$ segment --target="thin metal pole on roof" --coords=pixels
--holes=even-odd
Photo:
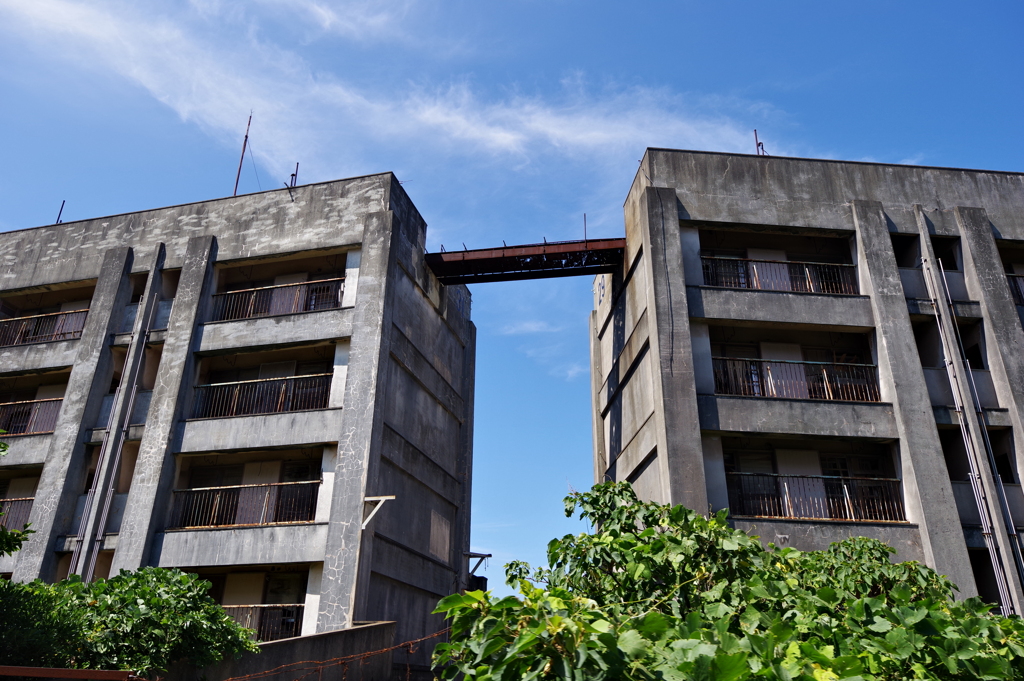
[[[251,125],[252,113],[251,111],[248,121],[241,154],[238,170],[236,176],[236,181],[234,187],[233,196],[237,196],[237,191],[247,146],[250,127]]]

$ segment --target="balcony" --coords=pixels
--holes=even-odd
[[[734,516],[744,516],[817,520],[864,521],[875,522],[907,522],[900,490],[900,480],[881,478],[762,474],[758,473],[726,472],[730,513]]]
[[[5,403],[0,404],[0,430],[4,431],[1,437],[6,438],[11,436],[53,433],[60,409],[64,398],[48,399],[24,401]]]
[[[295,637],[301,634],[304,605],[300,604],[266,604],[262,605],[228,605],[222,606],[229,616],[244,627],[254,630],[256,640],[263,642]]]
[[[0,499],[0,519],[0,527],[15,530],[20,530],[28,521],[34,499],[34,497],[29,497],[25,498],[14,498]]]
[[[880,394],[877,380],[877,367],[873,365],[716,357],[712,359],[716,394],[751,397],[862,402],[880,402]]]
[[[263,525],[312,522],[315,518],[320,480],[311,481],[185,489],[180,489],[173,492],[172,514],[169,529],[177,529],[250,525]]]
[[[73,339],[80,338],[89,310],[76,310],[78,311],[61,312],[5,319],[0,320],[0,347],[4,347]]]
[[[203,419],[323,409],[327,409],[333,373],[322,373],[285,378],[260,379],[227,383],[212,384],[196,386],[195,404],[192,418]]]
[[[341,308],[344,285],[344,278],[333,278],[308,282],[267,286],[213,295],[213,314],[212,321],[227,321]]]
[[[712,287],[751,289],[788,292],[859,295],[855,265],[821,263],[759,260],[701,256],[704,284]]]

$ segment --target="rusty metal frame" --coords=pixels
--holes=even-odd
[[[617,271],[622,265],[626,242],[624,238],[611,239],[590,239],[578,241],[549,242],[497,248],[430,253],[425,255],[426,262],[442,284],[459,284],[522,280],[606,273]]]

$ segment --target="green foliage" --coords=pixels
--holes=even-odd
[[[1024,677],[1024,623],[1018,618],[1002,618],[979,600],[953,601],[954,585],[928,568],[914,562],[890,563],[891,548],[875,540],[855,537],[814,552],[762,547],[756,539],[729,527],[724,512],[707,518],[685,508],[638,502],[629,485],[609,483],[566,498],[567,516],[576,511],[599,530],[591,534],[569,535],[548,544],[549,567],[532,571],[522,562],[506,565],[510,584],[518,586],[519,596],[496,599],[481,591],[447,597],[436,608],[450,619],[453,641],[439,645],[434,657],[444,679],[464,678],[485,681],[540,679],[735,680],[753,678],[816,681],[843,679],[999,679]]]
[[[28,584],[20,584],[0,579],[0,665],[43,666],[63,667],[80,656],[85,643],[84,628],[80,612],[68,599],[64,598],[48,585],[39,581]]]
[[[176,570],[149,567],[135,572],[122,571],[117,577],[85,584],[76,575],[52,586],[39,581],[26,585],[0,584],[0,620],[4,623],[0,640],[0,654],[7,664],[64,666],[77,668],[132,669],[144,675],[164,672],[176,661],[187,658],[201,668],[227,657],[257,650],[251,631],[240,626],[206,593],[210,584],[193,575]],[[19,641],[17,637],[28,617],[36,618],[33,638]]]

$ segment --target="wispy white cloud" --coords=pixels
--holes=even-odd
[[[554,333],[562,330],[561,327],[557,327],[552,325],[548,322],[540,320],[530,320],[508,324],[501,329],[501,334],[506,335],[516,335],[546,333]]]
[[[95,65],[136,83],[187,120],[196,123],[221,140],[233,144],[248,111],[256,109],[253,138],[262,161],[274,168],[287,168],[297,157],[326,174],[364,170],[363,155],[382,144],[407,144],[414,140],[419,148],[452,155],[502,157],[524,163],[551,151],[566,156],[604,159],[656,145],[729,150],[746,149],[749,133],[725,114],[701,112],[701,101],[666,91],[641,87],[589,91],[578,76],[568,79],[555,97],[516,93],[486,98],[465,81],[374,89],[358,87],[333,74],[316,72],[297,50],[268,40],[260,22],[293,21],[357,40],[373,35],[399,35],[412,0],[328,2],[324,0],[262,0],[247,7],[227,0],[192,0],[187,9],[161,4],[158,11],[113,0],[87,3],[74,0],[0,0],[1,33],[15,31],[59,59]],[[217,21],[249,26],[247,31],[218,31]]]

